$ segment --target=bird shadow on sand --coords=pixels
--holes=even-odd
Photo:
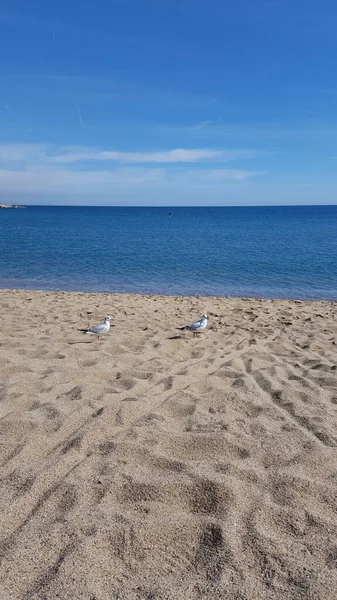
[[[182,339],[183,336],[179,335],[174,335],[176,336],[172,336],[166,339],[170,340],[173,340]]]
[[[86,328],[79,328],[75,330],[81,332],[86,333],[90,331],[90,327]],[[114,324],[110,324],[110,328],[115,327],[115,325]]]
[[[78,344],[90,344],[94,342],[96,340],[94,339],[90,339],[92,340],[75,341],[68,341],[67,343],[71,345]]]

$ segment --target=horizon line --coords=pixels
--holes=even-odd
[[[254,208],[274,208],[289,207],[287,208],[296,207],[326,207],[337,206],[337,201],[336,203],[324,204],[253,204],[255,205],[247,204],[230,204],[222,205],[216,204],[212,205],[208,204],[206,205],[202,204],[194,205],[147,205],[149,204],[141,205],[117,205],[119,204],[111,205],[77,204],[16,204],[9,203],[10,207],[19,206],[24,208],[31,207],[42,207],[65,208],[167,208],[172,210],[178,208]],[[8,204],[0,202],[0,204]]]

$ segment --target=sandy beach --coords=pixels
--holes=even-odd
[[[1,290],[0,295],[0,404],[1,600],[163,600],[232,599],[237,600],[336,599],[337,578],[337,303],[327,302],[94,294]],[[204,311],[209,314],[209,330],[197,337],[176,329],[198,318]],[[77,330],[99,323],[106,314],[112,316],[110,332],[100,341]]]

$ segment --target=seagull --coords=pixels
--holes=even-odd
[[[197,334],[205,330],[207,326],[208,321],[208,317],[207,314],[203,314],[200,319],[187,326],[185,326],[178,329],[183,330],[188,330],[192,332],[194,336],[197,336]]]
[[[110,323],[111,317],[107,315],[104,319],[103,323],[97,325],[88,330],[83,330],[88,334],[93,335],[97,335],[98,336],[98,340],[103,339],[102,335],[108,333],[108,332],[110,328]]]

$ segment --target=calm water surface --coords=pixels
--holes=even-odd
[[[0,210],[0,287],[55,290],[242,296],[309,299],[337,299],[337,206],[318,207],[158,208],[28,207],[24,210]],[[172,217],[167,216],[171,209]]]

